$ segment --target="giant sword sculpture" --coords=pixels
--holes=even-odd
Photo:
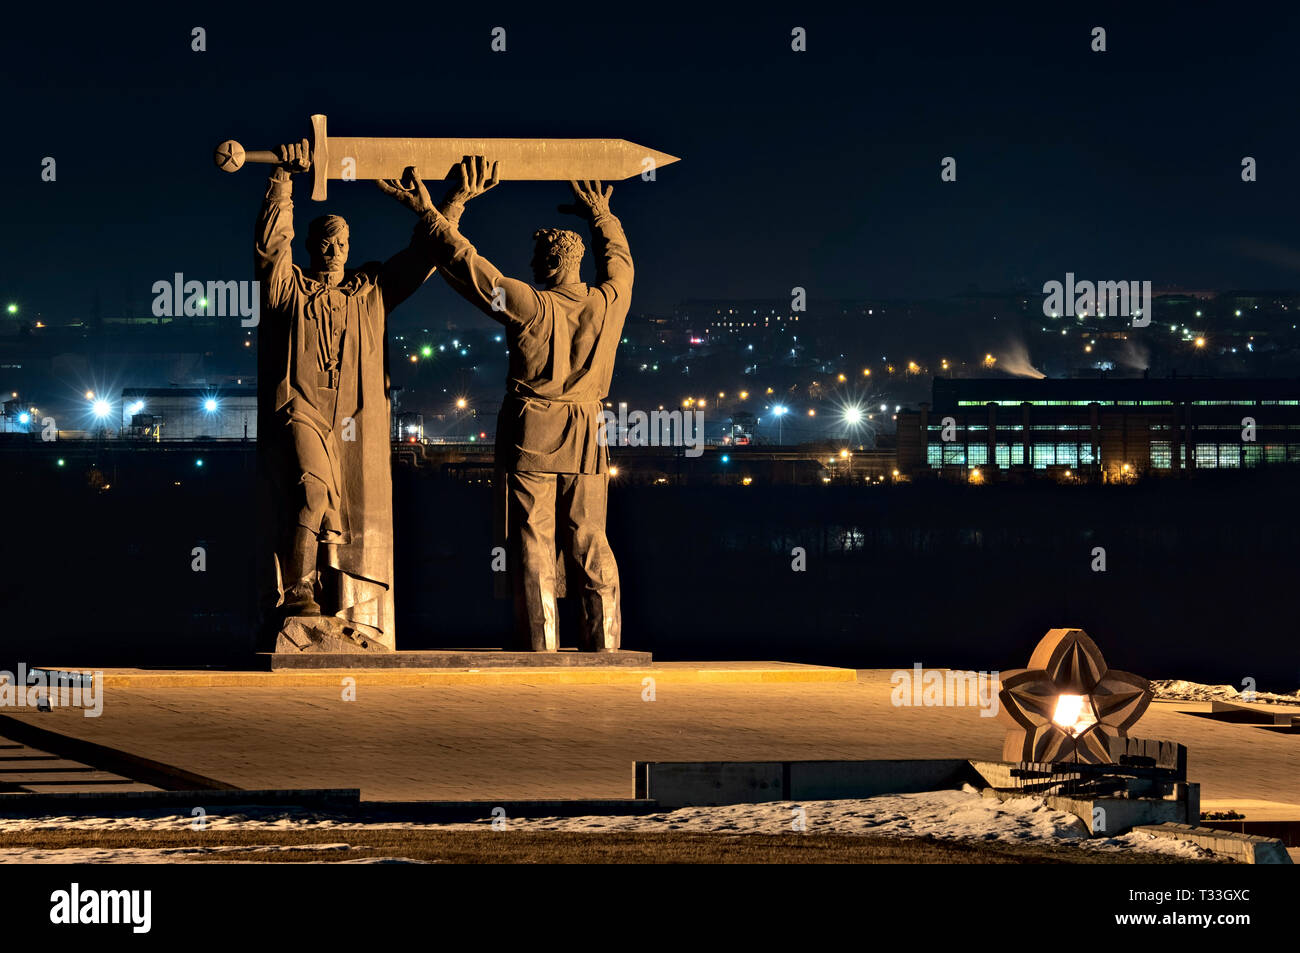
[[[499,163],[500,180],[621,180],[678,161],[676,157],[621,139],[429,138],[384,138],[328,136],[325,114],[311,115],[312,133],[311,142],[312,200],[323,201],[327,198],[327,179],[358,180],[401,179],[407,166],[419,167],[424,178],[434,180],[446,177],[464,156],[481,155]],[[248,150],[232,139],[218,144],[213,159],[222,171],[236,172],[247,162],[278,164],[279,156],[271,150]]]

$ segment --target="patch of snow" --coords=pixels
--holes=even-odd
[[[1096,851],[1153,851],[1188,858],[1210,857],[1212,853],[1192,844],[1135,833],[1113,838],[1088,839],[1085,825],[1076,815],[1050,808],[1041,798],[1029,796],[1004,800],[985,797],[968,784],[959,790],[877,796],[871,798],[693,807],[644,815],[519,818],[505,818],[506,830],[581,832],[684,832],[734,835],[794,833],[798,821],[808,832],[903,837],[932,837],[940,840],[1065,845]],[[365,822],[327,815],[243,808],[237,813],[207,815],[205,831],[218,833],[224,830],[318,830],[397,829],[457,831],[486,829],[491,820],[463,823]],[[194,827],[192,816],[158,814],[137,817],[0,819],[0,833],[42,830],[181,830]],[[142,862],[176,862],[198,854],[251,849],[234,847],[186,848],[143,851],[151,856]],[[0,850],[0,862],[57,862],[70,851]],[[84,849],[73,862],[129,862],[129,850],[99,851]],[[347,844],[258,848],[254,850],[348,850]],[[392,858],[376,857],[357,862],[395,862]]]
[[[1183,680],[1152,680],[1151,685],[1157,699],[1189,701],[1247,701],[1241,697],[1243,693],[1232,685],[1211,685]],[[1256,691],[1250,701],[1263,703],[1300,704],[1300,689],[1291,695]]]

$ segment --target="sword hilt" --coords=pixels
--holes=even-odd
[[[248,162],[267,164],[279,164],[281,160],[278,154],[271,150],[247,150],[236,140],[225,140],[214,149],[214,162],[219,169],[228,172],[236,172]],[[317,114],[311,117],[313,130],[311,157],[314,185],[312,199],[323,200],[326,195],[326,148],[327,140],[325,115]]]
[[[280,163],[280,157],[274,152],[270,150],[245,150],[241,144],[234,140],[226,140],[217,146],[214,153],[214,161],[218,168],[227,172],[236,172],[247,162],[270,164],[276,164]]]

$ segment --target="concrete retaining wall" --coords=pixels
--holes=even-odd
[[[1190,841],[1219,855],[1247,864],[1292,864],[1291,860],[1283,844],[1278,839],[1192,826],[1186,824],[1166,823],[1157,825],[1144,825],[1133,828],[1135,832],[1147,833],[1158,837]]]
[[[635,798],[651,798],[667,810],[682,807],[777,801],[861,798],[882,795],[959,788],[963,783],[982,784],[981,779],[964,759],[938,760],[808,761],[768,762],[635,762]]]

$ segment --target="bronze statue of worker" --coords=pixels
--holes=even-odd
[[[577,640],[581,651],[616,652],[622,640],[618,568],[605,533],[609,471],[603,407],[631,298],[633,267],[625,233],[608,205],[613,189],[596,182],[571,182],[576,202],[560,209],[586,218],[591,230],[596,272],[594,284],[584,283],[579,275],[585,246],[577,232],[547,227],[534,232],[533,277],[540,289],[503,275],[459,232],[457,219],[438,213],[413,173],[411,187],[382,186],[429,223],[431,252],[443,276],[456,291],[505,328],[509,352],[506,391],[496,430],[497,488],[515,607],[515,648],[549,652],[558,651],[557,597],[562,587],[579,597],[581,625]],[[495,184],[496,165],[474,169]]]

